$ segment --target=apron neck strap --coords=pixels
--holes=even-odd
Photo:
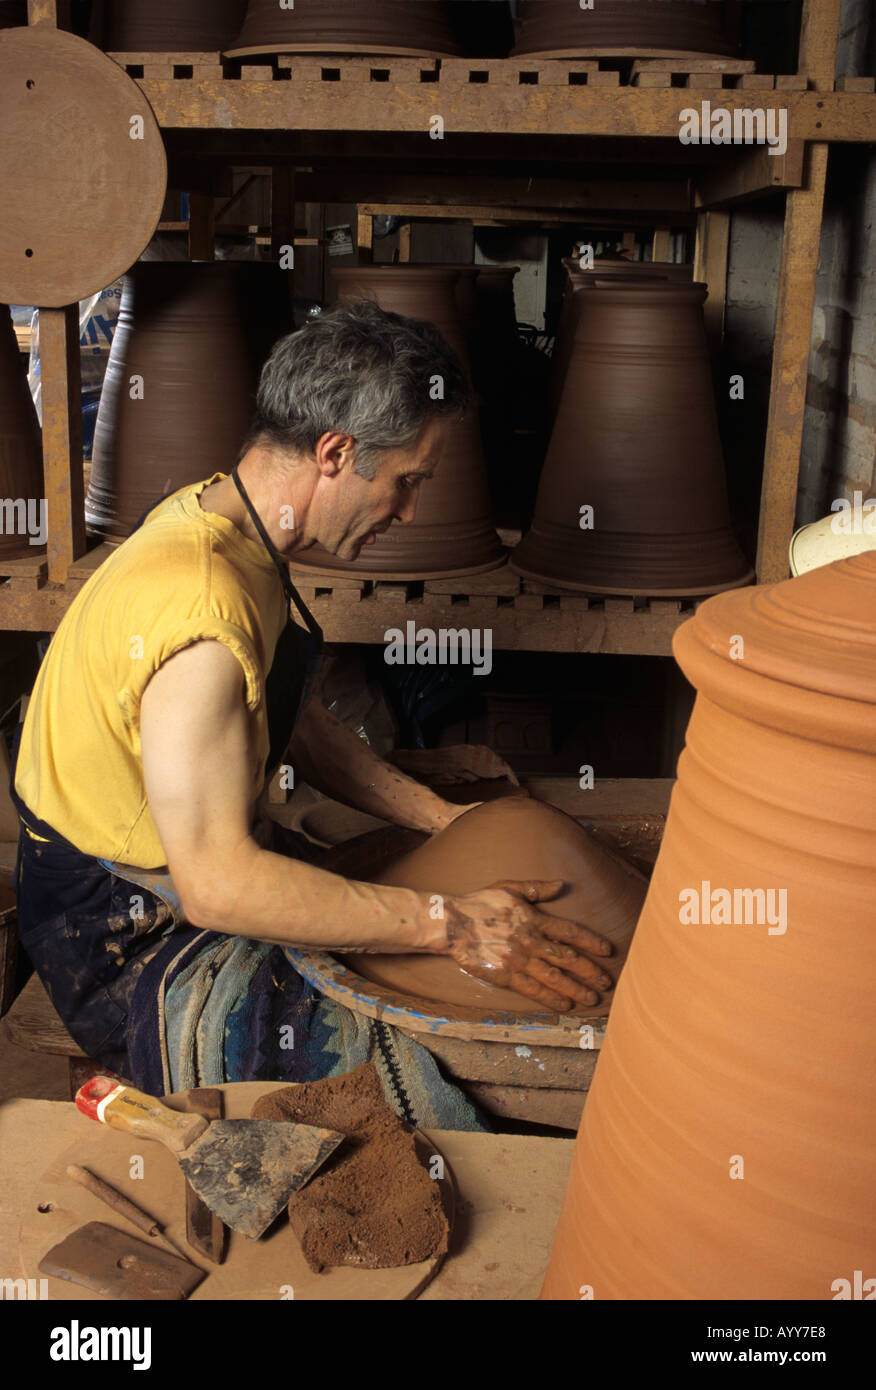
[[[281,557],[272,542],[239,476],[237,463],[231,471],[231,476],[254,525],[278,572],[287,600],[294,604],[315,641],[322,647],[323,641],[323,630],[304,603],[291,580],[287,563]]]

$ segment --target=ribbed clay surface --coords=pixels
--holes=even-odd
[[[578,1300],[587,1288],[595,1299],[827,1300],[860,1269],[867,1279],[876,1267],[876,1211],[872,1192],[876,1128],[876,1065],[872,1047],[876,880],[876,554],[869,553],[779,584],[711,598],[675,636],[675,657],[698,691],[654,876],[608,1025],[607,1035],[583,1116],[543,1297]],[[714,889],[786,889],[785,925],[680,921],[680,893],[707,884]]]

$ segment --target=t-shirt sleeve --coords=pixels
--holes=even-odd
[[[155,649],[144,653],[130,662],[130,677],[119,692],[119,701],[127,721],[132,728],[139,730],[139,713],[142,696],[149,681],[162,664],[178,652],[202,640],[220,641],[229,648],[240,664],[244,674],[246,706],[251,711],[257,709],[264,697],[264,679],[252,640],[243,629],[218,617],[202,616],[189,619],[162,634]]]

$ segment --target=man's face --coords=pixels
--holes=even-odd
[[[420,485],[433,474],[445,450],[448,433],[448,421],[439,419],[428,423],[415,443],[407,448],[383,452],[375,477],[369,480],[354,472],[351,466],[346,466],[334,476],[322,477],[318,485],[320,504],[317,540],[326,550],[344,560],[355,560],[363,549],[395,521],[409,522],[414,520]]]

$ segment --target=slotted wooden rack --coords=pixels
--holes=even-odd
[[[295,187],[288,146],[309,131],[375,139],[425,133],[436,110],[443,116],[445,152],[457,140],[538,136],[546,152],[567,136],[576,138],[579,159],[595,151],[612,163],[612,178],[591,185],[554,179],[520,196],[534,217],[561,208],[585,214],[651,215],[657,253],[672,215],[696,219],[694,278],[708,281],[707,326],[715,341],[723,323],[730,207],[776,190],[785,192],[785,218],[758,540],[757,571],[760,582],[785,578],[795,505],[829,142],[872,142],[876,136],[876,96],[872,79],[833,79],[841,0],[804,0],[797,74],[756,74],[745,61],[641,59],[616,68],[595,60],[496,60],[278,56],[272,60],[230,60],[217,53],[112,54],[140,84],[167,138],[185,138],[192,156],[271,166],[274,172],[274,241],[279,245],[293,233],[294,196],[318,201],[322,174],[304,175]],[[376,641],[400,609],[419,605],[430,612],[447,598],[489,608],[499,644],[522,648],[668,653],[672,632],[689,612],[685,605],[530,592],[489,594],[470,581],[447,594],[426,585],[420,593],[379,584],[355,591],[332,582],[312,593],[330,641]],[[107,549],[86,550],[81,459],[77,307],[41,311],[45,481],[49,526],[46,556],[4,564],[0,577],[0,627],[51,631]],[[649,148],[652,163],[678,147],[679,111],[693,101],[744,111],[755,96],[760,109],[787,112],[788,148],[778,157],[761,147],[712,149],[707,169],[666,181],[651,194],[617,176],[617,165]],[[509,179],[478,180],[425,172],[420,176],[367,175],[372,197],[351,193],[357,203],[401,206],[500,209],[509,205]],[[30,23],[57,23],[56,0],[28,0]],[[211,200],[199,194],[192,199],[192,221],[211,226]],[[367,171],[350,179],[363,189]]]

